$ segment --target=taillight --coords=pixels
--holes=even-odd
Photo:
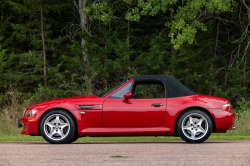
[[[225,111],[229,111],[233,109],[233,105],[230,103],[226,103],[228,104],[224,104],[221,109]]]

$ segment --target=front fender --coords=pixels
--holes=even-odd
[[[37,112],[31,117],[22,117],[20,120],[21,124],[23,125],[23,129],[22,134],[37,135],[39,134],[39,127],[40,121],[44,114],[49,111],[52,110],[59,109],[64,110],[73,116],[77,124],[77,126],[79,125],[81,118],[81,116],[79,112],[72,104],[59,102],[53,102],[55,103],[43,104],[35,105],[30,107],[26,109],[26,111],[31,110],[37,110]]]

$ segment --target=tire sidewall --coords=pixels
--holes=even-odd
[[[210,117],[204,112],[200,110],[190,110],[186,112],[182,115],[180,117],[177,124],[177,131],[182,140],[186,141],[188,143],[201,143],[207,140],[211,134],[213,129],[213,125]],[[193,140],[188,138],[189,137],[186,137],[182,130],[182,122],[186,116],[193,113],[196,113],[201,115],[206,118],[208,125],[208,129],[206,134],[201,138],[197,140]]]
[[[79,137],[80,136],[76,133],[67,143],[72,143],[76,141]]]
[[[75,124],[73,119],[71,115],[66,112],[62,110],[51,110],[53,111],[46,112],[42,118],[39,125],[39,129],[42,137],[48,142],[52,144],[59,144],[66,143],[70,140],[71,140],[73,136],[74,136],[76,131],[75,130]],[[45,120],[50,116],[54,114],[60,114],[66,117],[68,120],[70,124],[70,130],[67,136],[64,138],[60,140],[53,140],[51,139],[45,134],[44,127]]]

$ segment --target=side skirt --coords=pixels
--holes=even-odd
[[[133,127],[126,127],[118,128],[113,127],[113,128],[108,127],[108,128],[103,127],[101,128],[79,128],[78,131],[79,135],[82,136],[161,136],[170,135],[174,135],[174,127]]]

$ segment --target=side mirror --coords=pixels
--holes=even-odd
[[[130,92],[126,92],[128,93],[124,94],[124,102],[128,102],[129,98],[130,100],[132,96],[132,93]]]

